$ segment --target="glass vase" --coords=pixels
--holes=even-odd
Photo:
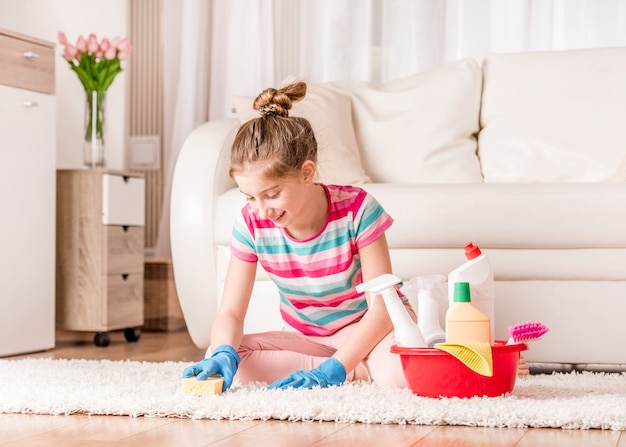
[[[106,166],[106,155],[105,134],[106,124],[105,120],[106,110],[106,91],[85,91],[84,139],[83,146],[84,165],[88,168],[102,168]]]

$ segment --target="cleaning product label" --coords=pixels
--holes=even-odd
[[[446,314],[446,326],[445,331],[447,343],[462,343],[479,342],[491,344],[490,318],[473,305],[471,295],[469,282],[457,282],[454,286],[454,300]]]

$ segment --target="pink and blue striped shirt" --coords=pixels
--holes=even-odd
[[[352,186],[322,185],[325,189],[329,206],[326,224],[318,234],[307,240],[296,240],[289,236],[285,230],[277,227],[269,219],[261,219],[249,205],[244,206],[235,223],[231,243],[231,254],[245,261],[260,263],[277,286],[280,294],[280,311],[285,322],[302,333],[310,335],[329,335],[360,319],[367,310],[365,295],[356,291],[356,285],[362,282],[362,277],[359,250],[376,240],[391,226],[393,220],[376,200],[361,188]]]

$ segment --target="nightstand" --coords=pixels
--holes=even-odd
[[[142,333],[139,328],[144,322],[143,308],[144,304],[143,290],[144,260],[145,180],[140,174],[102,169],[57,170],[56,317],[57,328],[73,331],[95,331],[94,343],[98,346],[106,346],[110,343],[109,330],[125,329],[126,341],[137,341]]]

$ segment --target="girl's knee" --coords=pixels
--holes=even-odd
[[[393,332],[385,337],[372,351],[367,359],[367,365],[372,381],[378,385],[384,387],[392,387],[405,388],[407,385],[402,366],[400,356],[389,351],[394,342]]]
[[[376,374],[371,373],[371,375],[373,382],[382,387],[386,387],[407,388],[407,383],[405,377],[401,368],[396,368],[390,367],[385,370],[381,371],[377,371]]]

